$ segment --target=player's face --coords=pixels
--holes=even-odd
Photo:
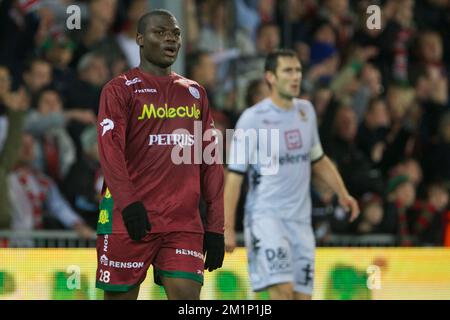
[[[274,89],[277,90],[279,95],[284,98],[291,99],[299,96],[300,92],[300,87],[302,75],[301,66],[300,61],[295,57],[279,57],[275,77],[275,82],[273,85]]]
[[[147,25],[143,38],[143,54],[145,59],[154,64],[162,68],[166,68],[172,65],[176,60],[181,43],[181,31],[175,18],[164,15],[151,17]]]

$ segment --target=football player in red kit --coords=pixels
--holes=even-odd
[[[100,161],[105,178],[104,195],[100,205],[100,212],[98,224],[97,253],[98,262],[96,286],[105,291],[105,299],[137,299],[140,285],[145,278],[149,265],[153,266],[155,283],[164,286],[168,299],[199,299],[205,269],[211,271],[221,267],[224,257],[223,166],[217,162],[186,163],[176,164],[171,157],[175,146],[189,152],[199,146],[201,151],[216,141],[194,137],[194,128],[201,124],[202,134],[207,130],[214,130],[214,124],[209,108],[205,89],[198,84],[171,71],[171,65],[175,62],[181,43],[181,31],[176,19],[169,11],[158,9],[143,15],[138,24],[136,41],[140,49],[140,65],[113,79],[104,86],[101,95],[98,119],[98,134]],[[198,208],[201,195],[207,206],[206,218],[203,224]]]

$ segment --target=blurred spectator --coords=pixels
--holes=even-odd
[[[387,202],[385,206],[385,215],[381,227],[384,232],[390,233],[396,235],[399,246],[410,246],[414,245],[416,240],[412,231],[412,226],[415,218],[413,208],[416,197],[416,191],[414,185],[407,176],[400,175],[390,179],[387,185]]]
[[[396,85],[392,85],[388,87],[386,99],[391,122],[390,129],[385,137],[386,145],[380,165],[381,169],[386,172],[393,166],[405,157],[409,157],[413,155],[415,139],[414,139],[413,128],[407,126],[407,121],[414,97],[414,92],[412,89],[403,87]]]
[[[86,27],[82,28],[79,33],[74,35],[77,46],[74,54],[74,58],[71,65],[75,68],[78,64],[80,59],[87,53],[91,51],[96,50],[110,40],[110,33],[116,14],[117,4],[117,0],[93,0],[88,2],[88,21],[83,21]]]
[[[448,80],[448,68],[444,62],[443,40],[438,32],[424,31],[418,34],[417,45],[415,51],[417,55],[417,62],[412,66],[413,70],[417,73],[423,72],[427,75],[433,89],[429,93],[432,100],[438,103],[446,104],[448,100]]]
[[[382,94],[383,90],[381,74],[377,68],[373,65],[369,63],[365,63],[362,68],[361,73],[359,79],[360,84],[355,92],[352,100],[352,104],[353,108],[357,114],[358,118],[358,122],[360,122],[364,116],[371,99],[377,98]],[[366,57],[362,59],[368,59]]]
[[[418,187],[421,183],[423,179],[423,172],[420,163],[416,159],[412,158],[405,158],[399,162],[390,170],[389,175],[391,177],[399,176],[400,175],[407,176],[409,180],[413,183],[415,187]]]
[[[53,66],[53,84],[58,91],[64,94],[68,91],[70,84],[74,81],[76,74],[69,66],[73,58],[73,54],[75,47],[75,43],[61,30],[56,30],[46,39],[41,48],[42,49],[44,58]]]
[[[257,79],[250,81],[250,82],[247,88],[246,99],[245,99],[247,108],[248,107],[250,107],[256,104],[270,95],[270,92],[269,87],[267,83],[264,79]]]
[[[268,22],[274,22],[275,16],[275,9],[276,1],[274,0],[260,0],[258,1],[257,2],[257,8],[260,18],[263,23]]]
[[[36,141],[36,156],[33,164],[39,171],[44,172],[57,182],[60,183],[76,159],[76,152],[74,144],[66,129],[66,122],[71,118],[75,119],[70,112],[64,113],[63,103],[61,98],[57,91],[51,88],[46,88],[41,91],[37,97],[36,106],[34,110],[30,111],[26,118],[25,125],[25,131],[33,135]]]
[[[124,26],[122,31],[118,34],[116,38],[118,43],[126,58],[129,67],[131,68],[138,67],[140,61],[139,56],[139,48],[136,42],[136,33],[138,21],[141,16],[145,13],[149,11],[149,1],[145,0],[131,0],[127,12],[127,19]]]
[[[329,106],[332,104],[333,97],[333,93],[331,89],[327,86],[319,86],[314,92],[312,99],[311,99],[315,109],[319,128],[321,128],[322,127],[324,118],[327,114]]]
[[[261,18],[256,8],[249,4],[249,1],[241,0],[234,0],[235,5],[236,19],[237,27],[247,33],[253,41],[256,37],[256,31],[258,26],[261,22]]]
[[[13,70],[22,70],[22,63],[35,52],[35,37],[38,32],[39,21],[39,17],[34,11],[37,1],[4,0],[6,1],[0,1],[0,64],[4,64],[8,66]],[[13,80],[21,80],[17,78]]]
[[[5,66],[0,66],[0,111],[0,116],[4,111],[5,115],[0,117],[0,134],[4,136],[0,138],[0,229],[9,229],[11,222],[11,213],[10,200],[8,196],[8,192],[7,177],[9,173],[13,168],[18,156],[18,150],[17,146],[20,142],[23,122],[25,115],[25,111],[29,106],[30,102],[25,90],[22,88],[16,92],[11,92],[11,82],[9,70]]]
[[[354,29],[354,19],[351,13],[349,5],[349,0],[324,0],[321,9],[320,15],[324,18],[328,20],[330,24],[337,32],[336,43],[339,49],[344,49],[351,39],[353,35]]]
[[[71,87],[68,92],[67,101],[67,109],[84,109],[91,110],[94,115],[97,114],[100,92],[103,85],[110,79],[110,75],[106,63],[104,56],[98,53],[89,53],[83,56],[78,65],[77,70],[77,78],[71,85]],[[83,91],[83,95],[79,93]]]
[[[32,136],[25,133],[22,137],[22,142],[19,148],[19,157],[16,168],[9,176],[9,194],[12,206],[12,221],[11,228],[14,230],[35,230],[53,226],[50,217],[54,218],[65,227],[75,229],[82,238],[89,239],[95,237],[95,232],[85,224],[85,223],[61,195],[56,185],[52,179],[40,172],[32,168],[31,164],[34,160],[35,155],[34,150],[34,140]]]
[[[358,132],[358,146],[364,153],[366,157],[376,164],[381,161],[385,147],[386,146],[384,141],[390,124],[390,120],[386,104],[382,98],[373,98],[369,103],[364,119],[364,120],[359,127]]]
[[[439,77],[445,79],[446,74],[447,74],[445,65],[443,59],[443,42],[441,37],[438,32],[430,31],[423,31],[418,34],[417,40],[417,44],[415,50],[417,56],[417,60],[415,64],[414,68],[419,69],[425,70],[431,74],[435,74]]]
[[[335,161],[339,170],[350,193],[359,197],[368,192],[381,193],[383,189],[383,182],[381,174],[372,164],[371,162],[357,146],[356,144],[357,124],[356,115],[352,108],[345,105],[341,105],[336,112],[333,125],[333,133],[330,141],[324,141],[325,152]]]
[[[418,28],[423,29],[427,29],[438,30],[444,34],[448,34],[449,30],[442,30],[442,25],[450,25],[450,16],[448,10],[450,7],[450,3],[446,0],[426,0],[424,1],[416,1],[414,9],[415,22]]]
[[[348,60],[341,69],[333,78],[330,87],[338,100],[344,101],[344,99],[351,101],[352,106],[357,114],[359,122],[361,120],[367,107],[368,101],[372,98],[378,97],[383,91],[380,71],[375,66],[367,62],[372,57],[377,53],[376,47],[363,47],[355,46],[348,50],[350,52]]]
[[[340,62],[339,55],[336,46],[336,36],[333,28],[328,22],[324,21],[317,24],[314,30],[310,50],[309,65],[303,81],[305,88],[308,92],[315,89],[319,84],[328,86],[331,82],[337,71],[337,68]]]
[[[413,18],[414,0],[400,0],[394,2],[394,11],[392,19],[388,20],[384,31],[382,34],[382,39],[385,44],[381,48],[381,53],[384,58],[384,63],[382,72],[384,73],[384,79],[388,81],[396,81],[403,84],[408,83],[408,64],[410,61],[409,48],[415,33]]]
[[[216,88],[217,67],[213,59],[211,54],[205,51],[199,51],[189,55],[187,58],[187,62],[186,66],[187,70],[187,77],[197,82],[205,88],[207,92],[209,101],[214,102],[214,99]]]
[[[257,31],[256,44],[257,54],[260,55],[264,55],[264,56],[278,48],[279,48],[281,41],[280,33],[280,29],[278,25],[274,23],[267,22],[262,24],[258,26]]]
[[[418,47],[416,50],[418,59],[411,71],[415,74],[412,76],[421,113],[421,119],[419,135],[420,135],[420,151],[425,154],[429,152],[429,148],[438,138],[438,129],[440,120],[444,114],[450,110],[448,74],[448,67],[445,66],[443,60],[443,47],[442,40],[438,33],[432,32],[421,32],[418,38]]]
[[[269,53],[278,48],[281,42],[280,31],[278,24],[267,22],[258,26],[256,42],[256,53],[254,56],[244,57],[237,62],[234,71],[235,75],[239,74],[239,76],[234,84],[235,86],[234,91],[230,94],[234,95],[235,101],[234,106],[232,101],[226,104],[233,106],[234,109],[239,111],[247,107],[245,100],[246,94],[246,89],[251,81],[255,79],[259,79],[263,77],[264,70],[265,56]]]
[[[356,222],[355,223],[355,233],[359,235],[368,234],[378,234],[383,232],[380,227],[383,219],[384,214],[383,203],[382,198],[376,194],[371,193],[367,193],[362,196],[360,203],[361,203],[361,213]]]
[[[98,111],[99,100],[102,86],[107,82],[110,76],[104,56],[98,53],[87,53],[80,61],[77,68],[78,77],[71,85],[66,98],[66,109],[75,112],[80,116],[68,123],[68,131],[76,145],[77,155],[81,155],[81,145],[79,139],[82,131],[87,125],[96,123],[96,115]]]
[[[103,181],[103,176],[101,172],[97,147],[97,132],[95,126],[90,126],[83,130],[80,140],[83,151],[83,155],[71,168],[63,183],[62,191],[73,208],[75,209],[91,228],[96,229],[98,218],[98,208]]]
[[[358,25],[352,40],[352,44],[349,44],[360,48],[364,51],[369,51],[372,53],[368,58],[368,62],[373,64],[382,72],[385,63],[384,59],[386,59],[385,52],[388,52],[388,47],[391,43],[386,43],[383,36],[387,23],[392,17],[393,8],[395,5],[394,1],[388,1],[384,2],[381,12],[381,23],[380,28],[367,28],[367,8],[370,4],[365,1],[357,1],[360,6],[359,11],[360,18],[359,19],[360,23]]]
[[[308,45],[310,34],[312,21],[317,18],[317,9],[318,3],[314,0],[288,0],[281,3],[279,1],[279,15],[278,19],[281,30],[283,47],[287,47],[291,44],[294,50],[297,52],[300,59],[305,65],[309,65],[309,43]]]
[[[414,233],[418,238],[418,242],[420,245],[433,246],[442,246],[444,242],[446,222],[449,212],[449,195],[447,187],[441,182],[432,182],[427,187],[426,201],[417,203],[415,207],[417,214],[413,228]]]
[[[205,16],[199,15],[199,9],[196,4],[196,0],[183,0],[184,10],[184,18],[186,25],[186,30],[187,30],[186,34],[183,34],[183,40],[185,48],[187,54],[197,51],[197,47],[200,29],[200,19]]]
[[[36,97],[40,90],[47,86],[51,84],[53,80],[52,75],[52,68],[50,64],[46,61],[42,59],[38,58],[34,58],[29,60],[25,67],[23,74],[23,79],[25,87],[27,90],[33,101],[35,101]]]
[[[436,140],[431,143],[428,149],[423,161],[425,169],[426,175],[430,180],[436,179],[438,178],[443,179],[446,181],[450,181],[450,115],[450,111],[441,118],[438,129],[438,136]]]
[[[210,18],[207,25],[201,27],[198,42],[198,49],[203,51],[212,52],[222,52],[232,47],[232,39],[229,32],[228,23],[229,8],[227,8],[227,2],[214,0],[208,2],[208,15]]]
[[[336,234],[347,234],[350,230],[350,225],[348,221],[348,215],[339,204],[337,196],[327,184],[315,177],[313,177],[311,192],[312,206],[312,223],[315,234],[316,240],[319,244],[326,244],[330,239],[331,235]]]

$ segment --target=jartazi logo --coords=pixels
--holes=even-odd
[[[105,118],[100,124],[103,128],[102,137],[107,131],[115,129],[114,128],[114,124],[112,120]]]
[[[107,266],[108,264],[108,260],[109,260],[105,254],[103,254],[100,258],[100,264],[103,265]]]
[[[103,254],[100,258],[100,264],[106,266],[117,268],[131,269],[134,268],[141,268],[144,266],[144,262],[121,262],[117,261],[109,260],[105,254]]]
[[[142,82],[142,80],[136,77],[131,80],[126,80],[125,85],[128,86],[132,85],[136,83]]]

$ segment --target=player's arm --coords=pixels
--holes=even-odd
[[[225,247],[227,252],[233,252],[237,245],[235,227],[237,210],[237,206],[240,194],[241,186],[248,168],[251,156],[255,151],[257,142],[253,139],[256,136],[251,135],[247,130],[255,128],[254,116],[245,111],[238,120],[233,137],[230,144],[228,162],[228,172],[226,177],[225,190]]]
[[[221,144],[217,143],[220,140],[215,129],[213,119],[210,112],[206,93],[203,89],[202,117],[202,123],[203,133],[206,141],[203,142],[202,149],[204,155],[211,155],[210,159],[203,159],[201,166],[201,183],[202,195],[207,207],[204,241],[204,251],[206,255],[205,264],[205,269],[212,271],[222,266],[224,255],[224,200],[223,196],[224,186],[224,175],[222,163],[220,160],[220,150]]]
[[[314,126],[313,124],[312,141],[312,147],[310,151],[310,157],[312,164],[312,173],[317,178],[324,182],[338,195],[339,203],[346,211],[350,210],[350,221],[354,221],[359,215],[359,208],[355,199],[349,194],[341,176],[333,163],[325,154],[322,148],[319,135],[317,128],[317,122],[314,107],[310,104],[310,110],[312,111]]]
[[[114,206],[118,208],[122,214],[124,222],[130,236],[134,240],[140,240],[147,232],[150,228],[147,216],[147,212],[142,202],[137,196],[137,192],[131,181],[128,171],[126,161],[126,134],[129,115],[128,96],[128,92],[123,88],[117,85],[107,84],[103,89],[100,98],[100,103],[98,119],[98,148],[100,161],[106,184],[110,191],[114,202]]]
[[[312,168],[313,174],[330,186],[334,192],[338,195],[340,205],[346,210],[351,212],[350,217],[350,221],[354,221],[358,217],[359,213],[359,207],[357,202],[349,193],[337,169],[330,159],[326,155],[322,155],[319,160],[313,161]]]
[[[236,246],[236,235],[235,231],[236,213],[237,206],[240,194],[241,186],[244,178],[243,174],[233,171],[229,171],[226,176],[224,197],[225,203],[225,250],[228,252],[233,252]]]
[[[0,146],[0,166],[7,172],[11,170],[15,164],[19,155],[19,149],[16,147],[21,144],[22,130],[25,117],[25,112],[28,108],[29,103],[24,89],[20,88],[17,92],[12,92],[4,94],[4,103],[6,107],[6,112],[9,125],[7,131],[3,146]]]

